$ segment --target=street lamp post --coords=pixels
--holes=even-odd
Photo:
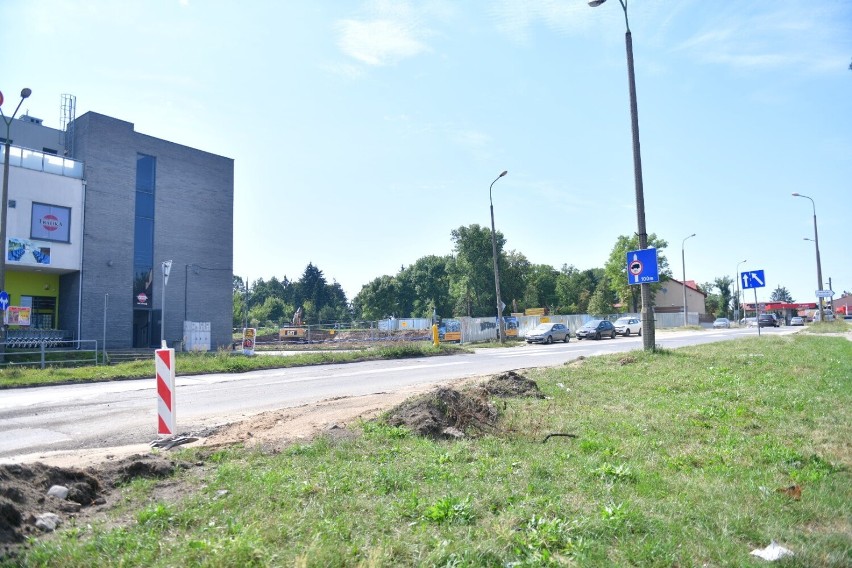
[[[740,295],[739,280],[740,277],[739,272],[739,266],[748,260],[744,260],[737,263],[735,270],[736,293],[734,314],[734,318],[737,323],[739,323],[739,309],[741,305]]]
[[[502,317],[502,303],[500,291],[499,273],[496,243],[496,239],[493,202],[492,197],[492,190],[494,183],[502,177],[506,175],[508,171],[503,171],[491,184],[489,188],[490,213],[491,217],[491,235],[496,295],[498,326],[499,340],[501,344],[505,342],[504,323]]]
[[[683,278],[682,282],[683,296],[683,304],[684,314],[683,318],[684,322],[684,326],[688,326],[687,307],[686,285],[685,266],[685,241],[697,235],[694,233],[683,239],[682,244],[682,265],[683,273],[682,271]]]
[[[624,13],[626,28],[625,38],[627,55],[631,118],[634,171],[635,195],[639,243],[640,249],[648,248],[644,201],[638,121],[638,110],[636,96],[635,78],[632,43],[632,36],[627,15],[626,0],[619,0]],[[654,320],[651,302],[650,284],[645,283],[641,284],[643,340],[643,346],[646,351],[655,351],[655,333]],[[598,7],[607,0],[589,0],[588,4],[592,7]]]
[[[8,117],[2,112],[3,96],[0,91],[0,114],[6,126],[4,157],[2,192],[0,196],[0,257],[0,290],[5,290],[6,262],[7,212],[8,214],[8,191],[9,169],[11,138],[11,125],[24,100],[32,94],[31,88],[23,88],[20,94],[21,99],[12,114]],[[0,335],[0,342],[5,343],[6,337],[6,325],[1,325],[2,335]]]
[[[172,260],[166,260],[161,263],[163,278],[163,285],[161,299],[161,333],[160,337],[161,341],[161,345],[164,350],[167,346],[167,342],[165,338],[165,291],[172,264]]]
[[[809,196],[797,193],[792,193],[792,196],[805,198],[811,200],[813,211],[814,236],[818,283],[817,290],[823,290],[823,282],[821,272],[821,264],[818,240],[817,219],[814,200]],[[820,319],[821,322],[825,321],[824,316],[824,304],[822,296],[818,297],[818,304]]]

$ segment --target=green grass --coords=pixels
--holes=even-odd
[[[262,369],[341,363],[386,359],[393,359],[441,355],[470,352],[464,347],[442,344],[437,347],[425,342],[396,344],[355,351],[316,352],[285,356],[265,355],[245,356],[239,353],[224,351],[208,353],[176,353],[175,367],[178,376],[214,373],[236,373]],[[0,388],[47,385],[74,382],[94,382],[120,379],[151,378],[156,374],[153,351],[150,360],[129,362],[109,366],[51,367],[44,370],[27,367],[8,368],[0,370]]]
[[[20,562],[26,566],[559,566],[767,566],[749,552],[775,540],[796,554],[775,565],[786,567],[843,566],[852,565],[852,419],[852,342],[844,338],[797,334],[792,336],[755,338],[651,353],[641,351],[592,358],[526,374],[536,380],[548,398],[500,400],[501,433],[451,442],[421,439],[404,428],[364,422],[358,438],[341,441],[323,438],[270,455],[234,448],[204,457],[185,449],[186,459],[206,459],[210,472],[204,487],[181,502],[144,504],[128,527],[78,529],[37,545]],[[798,502],[775,490],[800,483],[803,497]],[[573,432],[578,438],[560,437],[541,442],[549,432]]]

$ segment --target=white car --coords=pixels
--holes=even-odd
[[[615,321],[614,325],[616,333],[623,336],[628,336],[632,333],[642,336],[642,325],[641,320],[635,317],[623,317]]]
[[[731,321],[726,318],[722,317],[716,319],[713,323],[713,328],[730,328],[730,322]]]

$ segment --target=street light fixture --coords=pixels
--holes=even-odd
[[[809,196],[793,192],[792,196],[805,198],[811,201],[813,210],[814,236],[816,259],[818,283],[817,290],[823,290],[823,282],[821,274],[821,264],[819,247],[818,242],[817,219],[814,200]],[[818,298],[819,306],[820,321],[825,321],[824,316],[824,302],[821,296]]]
[[[736,294],[734,316],[735,321],[739,323],[739,309],[741,305],[739,281],[740,276],[739,273],[739,266],[748,260],[744,260],[737,263],[735,270]]]
[[[491,217],[491,234],[493,258],[496,295],[499,340],[501,344],[505,342],[504,323],[502,317],[502,304],[500,292],[499,271],[496,244],[496,240],[492,194],[492,190],[494,183],[509,172],[503,171],[491,184],[489,188],[490,213]]]
[[[682,261],[683,273],[682,271],[683,278],[682,282],[683,296],[683,301],[684,317],[683,315],[684,326],[688,326],[687,307],[686,285],[685,268],[685,251],[684,247],[686,240],[697,235],[694,233],[683,239],[682,244]]]
[[[638,117],[632,43],[632,36],[627,15],[626,0],[619,0],[624,13],[626,28],[625,37],[627,56],[633,151],[635,194],[639,242],[640,249],[647,249],[648,242],[646,228],[639,134]],[[643,341],[644,351],[655,351],[655,327],[651,301],[650,284],[644,282],[641,286]],[[607,0],[589,0],[589,6],[596,7],[602,4]]]
[[[32,93],[31,89],[25,87],[20,94],[21,99],[11,116],[7,117],[2,111],[2,106],[4,99],[1,91],[0,94],[0,114],[6,126],[6,131],[5,142],[2,191],[0,195],[0,257],[0,291],[5,290],[6,260],[7,215],[8,211],[8,191],[9,169],[11,138],[11,125],[24,100],[28,98]],[[2,332],[0,339],[4,345],[6,338],[6,325],[1,325]]]

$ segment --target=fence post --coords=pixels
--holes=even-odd
[[[42,338],[40,345],[41,367],[41,369],[45,369],[45,343],[46,343],[44,338]]]

